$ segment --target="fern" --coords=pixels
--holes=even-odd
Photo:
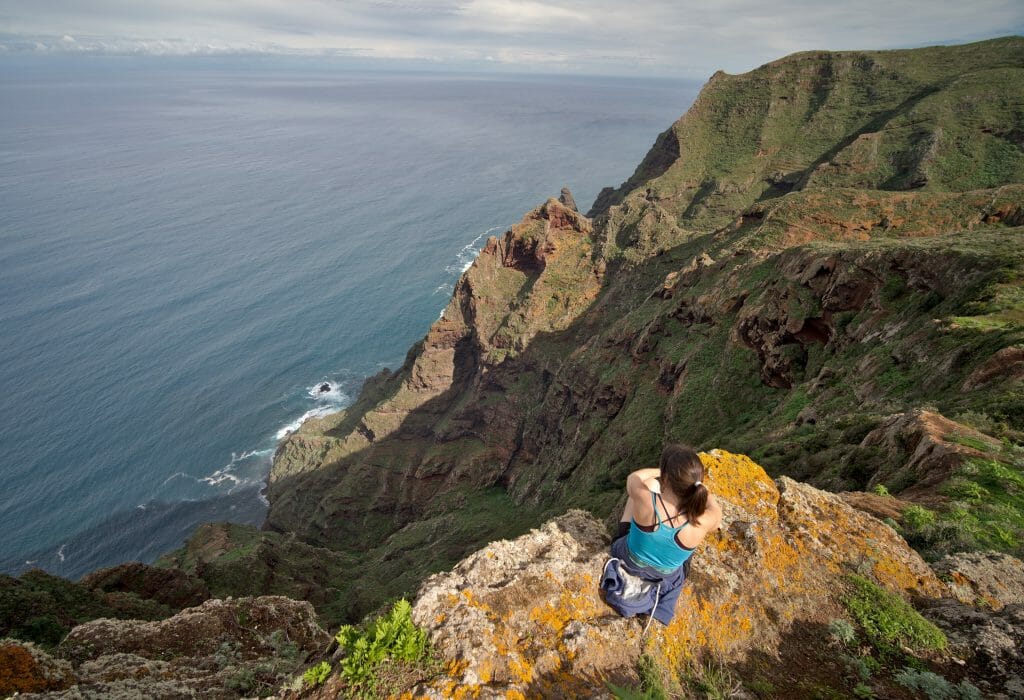
[[[324,661],[306,670],[303,676],[303,681],[305,686],[314,688],[323,684],[331,673],[331,663]]]
[[[415,626],[411,618],[411,604],[403,599],[396,602],[389,613],[370,622],[363,631],[351,625],[342,626],[335,638],[347,654],[340,664],[342,675],[351,684],[372,686],[377,667],[386,660],[414,662],[425,661],[429,656],[429,646],[426,633]]]

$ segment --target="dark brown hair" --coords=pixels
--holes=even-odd
[[[690,522],[698,524],[698,519],[707,509],[708,489],[702,484],[696,484],[704,479],[704,468],[699,456],[693,448],[680,444],[669,444],[664,448],[659,464],[661,481],[668,485],[673,494],[679,499],[678,506]]]

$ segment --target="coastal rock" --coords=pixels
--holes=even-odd
[[[58,655],[74,664],[80,684],[67,690],[67,697],[178,697],[231,698],[277,687],[311,655],[325,650],[332,637],[319,627],[311,604],[274,595],[256,598],[214,599],[159,622],[101,619],[82,624],[72,630],[58,648]]]
[[[772,655],[793,628],[818,630],[821,636],[807,643],[826,645],[828,621],[843,614],[840,602],[846,573],[856,570],[871,575],[884,586],[905,595],[938,598],[945,589],[926,564],[891,528],[845,504],[839,497],[784,478],[773,482],[758,465],[743,456],[716,451],[701,454],[709,473],[706,482],[724,507],[722,530],[709,536],[695,555],[692,573],[678,604],[676,617],[666,629],[656,625],[646,643],[641,639],[643,626],[635,619],[622,619],[602,603],[597,587],[610,542],[601,523],[583,511],[572,511],[515,540],[494,542],[460,562],[452,571],[432,576],[422,586],[413,611],[414,620],[424,627],[449,665],[450,674],[423,690],[438,698],[458,692],[480,693],[482,697],[574,697],[602,695],[608,681],[621,684],[635,680],[634,668],[642,651],[654,657],[664,668],[678,669],[689,659],[712,658],[741,662],[753,653]]]
[[[56,659],[32,643],[6,638],[0,640],[0,698],[12,695],[64,690],[72,686],[77,680],[70,664],[64,660]]]
[[[280,632],[301,649],[309,652],[321,650],[331,639],[317,624],[311,604],[279,596],[265,596],[256,598],[212,599],[196,607],[187,609],[166,620],[153,622],[101,619],[85,623],[73,629],[59,646],[60,656],[79,662],[112,653],[128,653],[149,658],[171,658],[179,656],[206,656],[215,654],[225,640],[239,642],[242,655],[254,658],[274,650],[268,639],[275,632]]]
[[[1008,605],[1024,605],[1024,562],[1008,554],[997,552],[965,552],[947,556],[931,565],[936,573],[944,580],[955,597],[963,603],[971,605],[982,605],[997,611]]]
[[[558,200],[563,205],[573,211],[579,211],[573,196],[569,188],[567,186],[561,188],[560,194]]]
[[[365,550],[367,540],[352,528],[327,527],[329,523],[360,521],[370,509],[382,540],[402,528],[433,499],[466,486],[481,488],[493,485],[517,447],[517,402],[509,401],[506,388],[523,374],[500,369],[517,356],[538,336],[565,330],[595,299],[601,286],[593,258],[592,223],[574,209],[553,198],[530,212],[500,238],[491,237],[457,284],[449,304],[422,341],[411,349],[401,370],[372,378],[355,405],[334,417],[309,422],[280,444],[268,482],[268,529],[295,532],[309,542],[345,550]],[[397,469],[379,470],[379,460],[402,465]],[[320,510],[322,517],[308,518],[309,509]]]
[[[155,601],[175,611],[198,605],[211,597],[209,589],[204,582],[178,569],[156,567],[136,562],[125,564],[93,571],[82,578],[79,583],[90,589],[108,594],[119,593],[132,593],[143,599]]]

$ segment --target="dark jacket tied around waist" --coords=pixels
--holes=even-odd
[[[676,603],[686,576],[686,567],[681,566],[671,573],[666,574],[650,567],[641,565],[632,560],[624,536],[613,541],[611,548],[612,557],[605,565],[600,586],[607,604],[625,618],[641,614],[648,614],[666,626],[673,618]]]

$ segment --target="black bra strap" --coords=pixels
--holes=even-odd
[[[676,517],[679,517],[680,513],[678,513],[675,515],[667,518],[663,520],[659,520],[659,524],[668,523],[671,525],[671,521]],[[668,515],[668,510],[666,506],[663,498],[660,493],[656,495],[661,501],[662,507],[664,512]]]

